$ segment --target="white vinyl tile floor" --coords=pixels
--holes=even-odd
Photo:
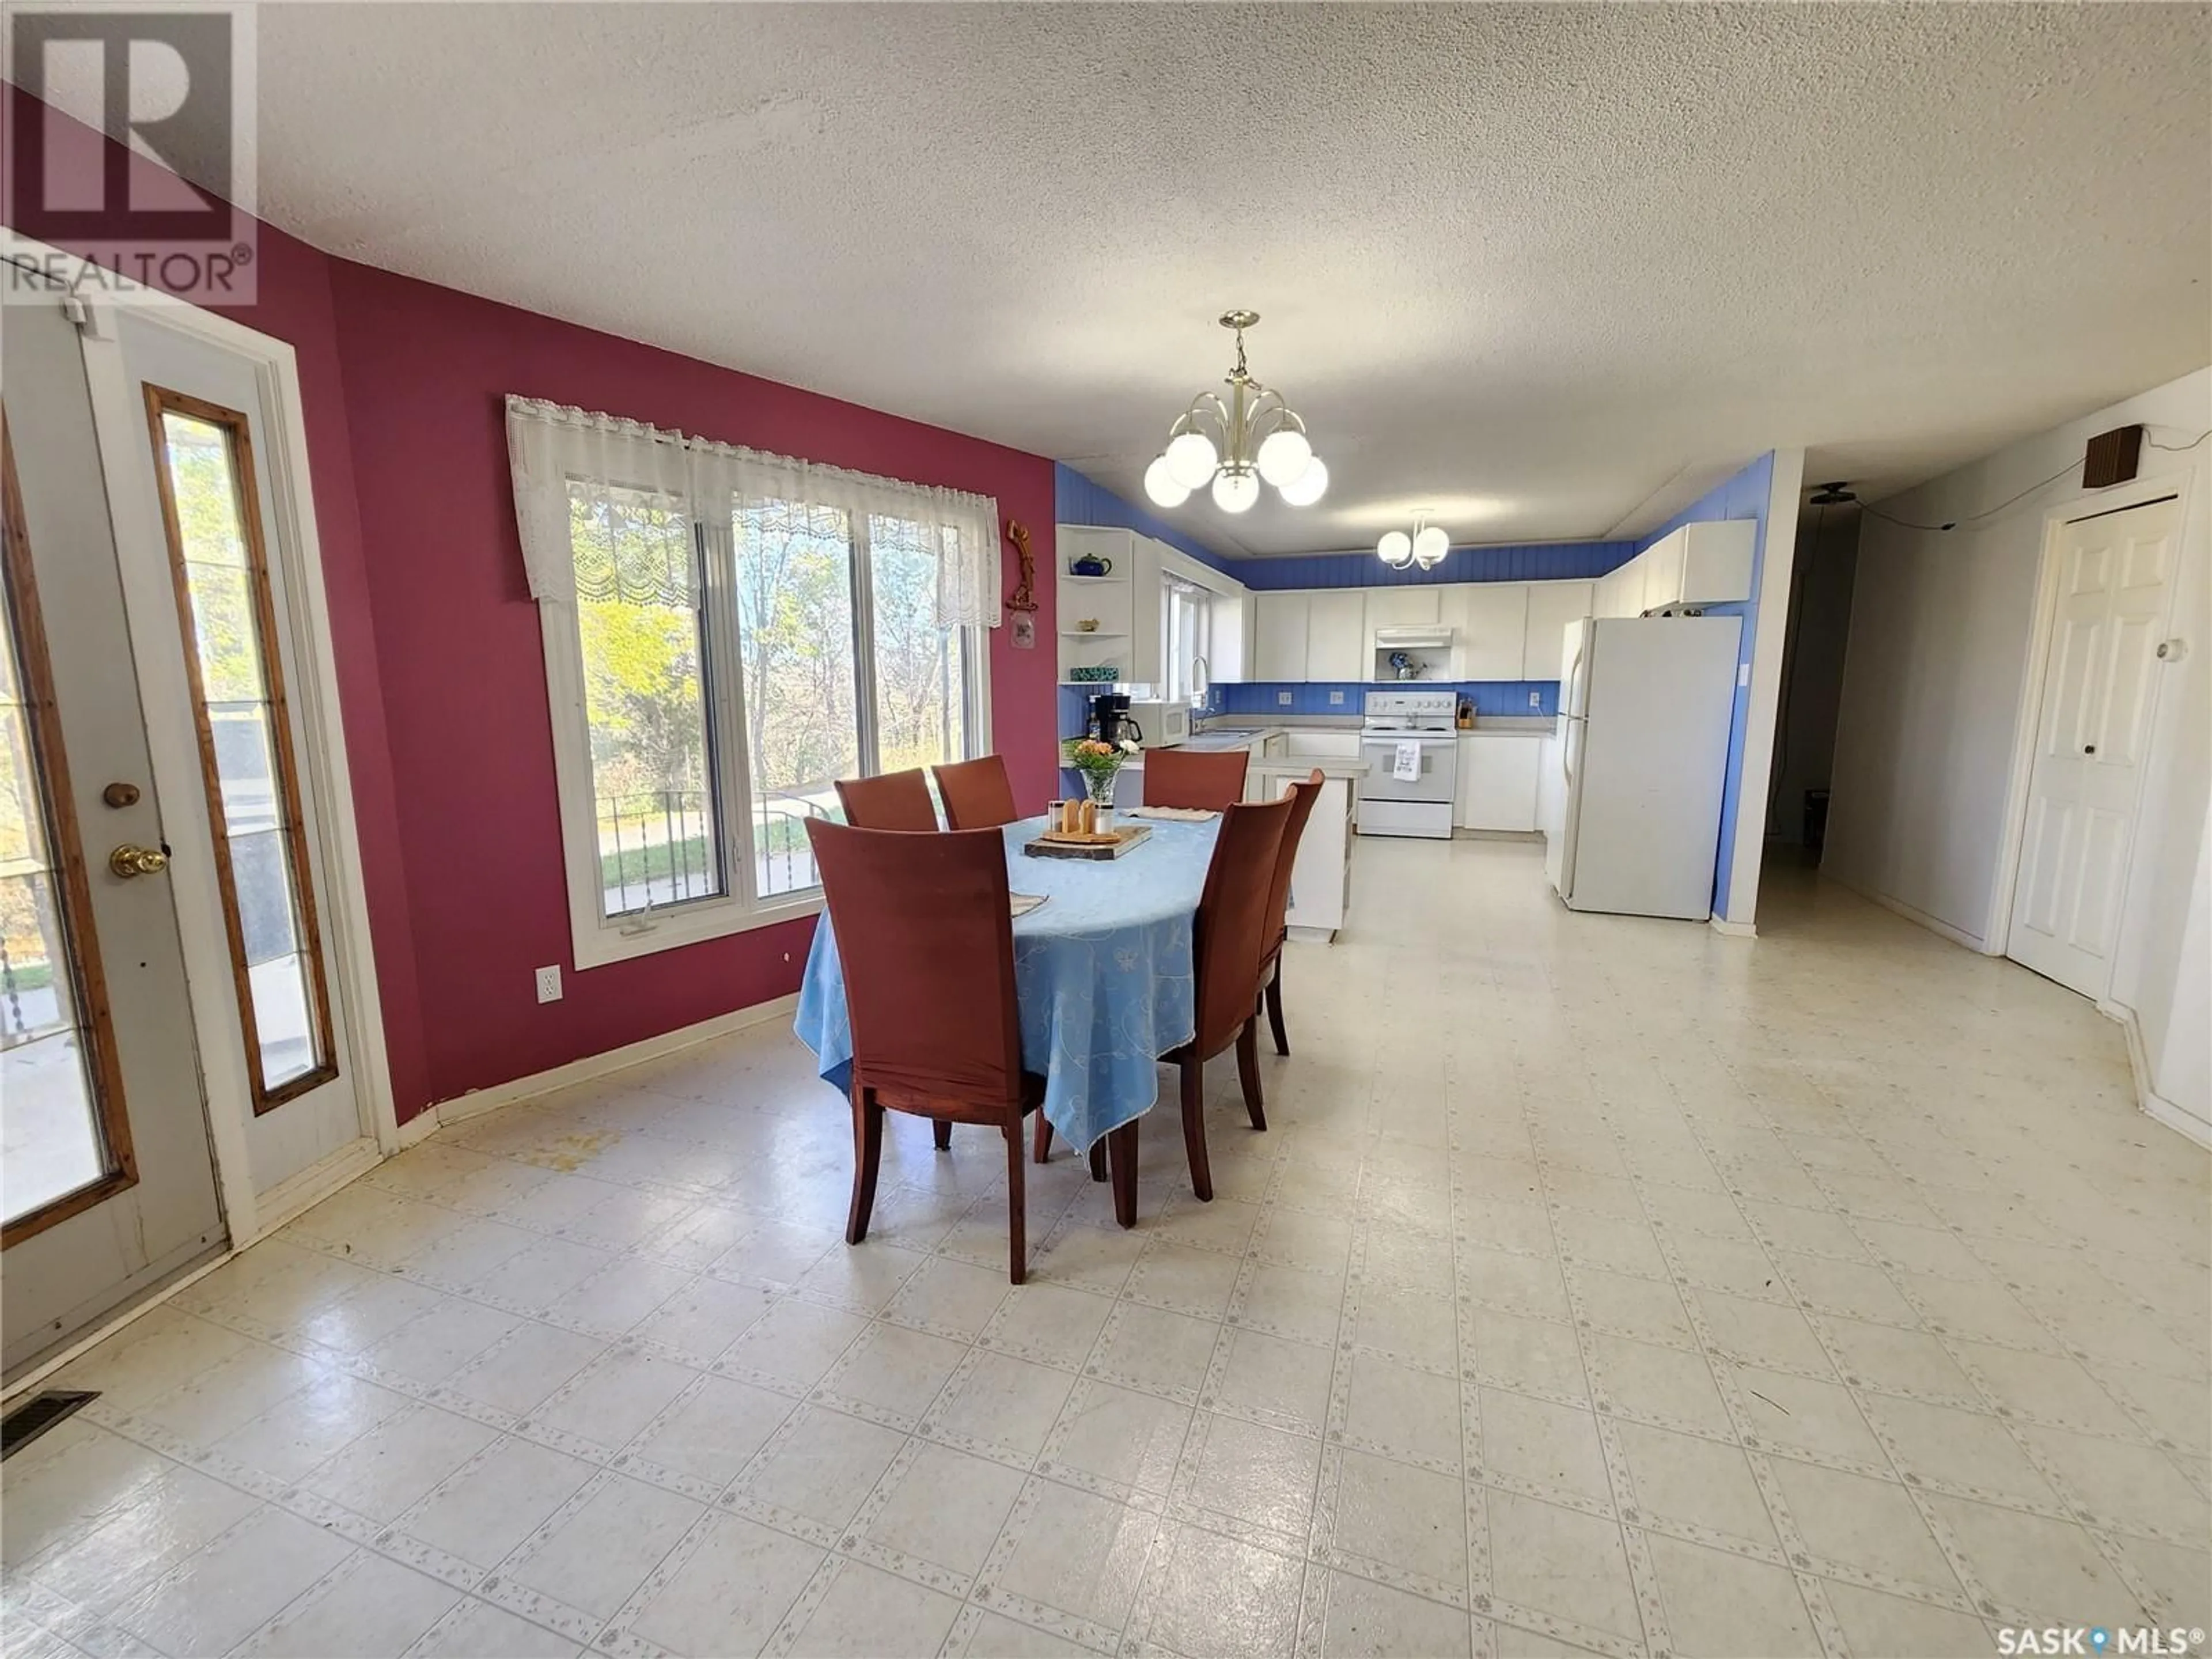
[[[1568,915],[1546,893],[1534,847],[1363,842],[1346,934],[1290,950],[1285,983],[1294,1055],[1264,1060],[1271,1129],[1249,1130],[1229,1064],[1210,1078],[1215,1202],[1193,1201],[1171,1109],[1146,1121],[1139,1224],[1125,1233],[1076,1157],[1030,1172],[1030,1283],[1005,1283],[1003,1162],[996,1136],[963,1128],[939,1155],[921,1122],[896,1120],[870,1242],[842,1243],[851,1160],[848,1115],[781,1022],[441,1130],[87,1354],[58,1379],[102,1397],[5,1466],[5,1645],[11,1656],[927,1655],[1987,1655],[2008,1626],[2212,1626],[2207,1157],[2134,1109],[2120,1033],[2085,1002],[2008,963],[1982,959],[1800,872],[1775,877],[1756,945],[1682,924]]]

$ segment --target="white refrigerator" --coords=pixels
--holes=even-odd
[[[1561,774],[1549,792],[1554,821],[1546,823],[1547,878],[1568,907],[1578,910],[1698,920],[1710,917],[1741,623],[1733,616],[1580,618],[1565,628],[1558,737],[1552,756]]]

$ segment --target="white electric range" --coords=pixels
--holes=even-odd
[[[1452,833],[1458,752],[1455,691],[1368,691],[1364,698],[1361,753],[1365,769],[1358,785],[1357,826],[1362,835],[1449,839]]]

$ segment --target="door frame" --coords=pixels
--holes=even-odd
[[[2177,541],[2186,536],[2193,509],[2194,471],[2184,467],[2087,492],[2045,510],[2028,651],[2022,674],[1999,854],[1981,949],[1990,956],[2009,958],[2009,938],[2024,846],[2027,811],[2058,604],[2058,541],[2066,526],[2086,518],[2121,512],[2172,497],[2179,512]],[[2146,763],[2136,769],[2113,945],[2107,957],[2104,982],[2093,1000],[2100,1010],[2112,1014],[2111,977],[2136,884],[2135,858]],[[2154,678],[2145,731],[2156,724],[2164,677]],[[2161,623],[2170,624],[2180,574],[2179,559],[2167,589]]]
[[[0,258],[63,276],[80,295],[89,389],[118,541],[167,546],[156,509],[119,481],[131,478],[146,429],[143,404],[131,394],[112,314],[125,307],[252,362],[262,396],[269,477],[266,505],[276,532],[267,556],[285,588],[297,672],[287,688],[325,848],[327,945],[338,969],[334,994],[343,1000],[361,1136],[294,1176],[258,1190],[247,1139],[253,1103],[234,1001],[237,994],[223,917],[211,884],[173,882],[217,1186],[234,1253],[399,1146],[334,651],[295,351],[291,344],[0,227]],[[167,716],[149,715],[155,784],[168,801],[194,800],[205,787],[180,662]],[[175,641],[175,597],[167,560],[122,558],[126,615],[143,677],[155,639]],[[214,866],[208,814],[173,811],[164,828],[191,866]]]

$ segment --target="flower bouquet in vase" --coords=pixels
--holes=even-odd
[[[1093,738],[1076,738],[1063,742],[1064,763],[1081,774],[1087,798],[1096,805],[1097,827],[1101,833],[1112,831],[1115,783],[1119,772],[1129,757],[1138,752],[1139,745],[1132,739],[1109,741]]]

